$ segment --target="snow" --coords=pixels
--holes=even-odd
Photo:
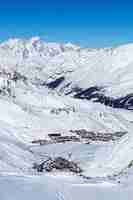
[[[104,200],[108,199],[111,200],[113,199],[130,200],[132,199],[133,191],[130,189],[128,189],[109,184],[105,182],[100,184],[73,184],[63,183],[63,180],[58,180],[48,176],[38,177],[15,177],[3,176],[1,177],[0,178],[0,183],[2,183],[0,188],[1,198],[4,200],[9,200],[14,199],[12,200],[24,199],[26,200],[31,199],[35,200],[36,199],[43,200],[41,199],[54,200],[69,200],[75,199],[80,200],[84,198],[84,200],[88,200],[86,199],[90,198],[93,200]],[[7,194],[7,190],[8,188],[8,192]]]
[[[105,95],[115,98],[124,96],[132,93],[133,87],[133,82],[132,78],[133,70],[132,66],[133,62],[132,51],[133,53],[133,44],[129,44],[112,49],[92,49],[82,48],[76,45],[69,43],[65,44],[51,43],[43,42],[38,36],[30,39],[11,39],[5,42],[0,45],[0,89],[3,90],[3,87],[8,87],[7,81],[10,79],[10,85],[11,93],[0,94],[0,188],[1,200],[36,199],[58,200],[85,199],[89,198],[98,200],[111,199],[131,200],[133,193],[132,185],[133,181],[133,173],[127,167],[132,160],[133,150],[133,137],[132,133],[133,127],[133,116],[132,111],[121,109],[116,109],[94,102],[74,98],[70,95],[64,95],[75,87],[86,89],[93,86],[102,87]],[[96,142],[90,144],[80,143],[51,144],[44,146],[33,145],[30,141],[41,139],[48,139],[48,133],[60,133],[63,135],[72,135],[71,130],[77,130],[80,129],[85,129],[89,131],[108,133],[113,133],[119,131],[126,131],[127,133],[119,141],[106,143]],[[91,180],[83,180],[83,178],[67,172],[54,172],[50,174],[44,173],[43,175],[37,174],[32,169],[33,163],[39,161],[46,156],[61,156],[68,158],[68,153],[72,153],[71,159],[82,167],[84,176],[91,177]],[[45,84],[60,77],[64,77],[64,81],[54,90],[48,89]],[[26,78],[15,82],[11,78],[16,71]],[[118,177],[113,179],[108,178],[113,176],[119,173],[120,183],[118,183]],[[126,170],[128,175],[124,174]]]

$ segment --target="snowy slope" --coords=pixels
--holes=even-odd
[[[116,48],[96,49],[83,48],[69,43],[67,44],[47,43],[36,37],[29,39],[12,39],[0,44],[0,143],[0,174],[24,174],[33,175],[32,167],[34,162],[40,159],[40,155],[59,156],[67,157],[69,152],[73,151],[73,161],[78,162],[84,171],[83,174],[90,177],[105,177],[112,176],[126,170],[128,165],[132,161],[133,137],[132,133],[133,127],[133,116],[132,112],[133,106],[133,81],[132,77],[133,71],[133,59],[132,55],[133,51],[133,44],[124,45]],[[91,184],[87,183],[87,188],[84,182],[78,177],[64,174],[64,178],[62,181],[58,180],[60,172],[57,177],[51,177],[46,175],[46,180],[33,176],[28,179],[12,177],[18,184],[19,189],[16,198],[21,192],[21,184],[26,184],[26,188],[29,188],[29,193],[34,187],[37,193],[40,192],[40,200],[45,193],[52,200],[57,192],[57,199],[68,199],[67,194],[70,199],[77,198],[81,199],[80,193],[89,189],[94,199],[95,188],[91,190]],[[119,141],[104,143],[99,142],[92,144],[77,143],[77,144],[68,143],[62,144],[52,144],[43,147],[31,145],[33,140],[44,139],[49,139],[48,133],[60,133],[63,135],[73,135],[77,134],[72,130],[86,130],[92,132],[101,132],[105,134],[119,132],[128,132]],[[67,182],[68,193],[64,195],[64,190],[61,186],[61,182],[74,181],[71,186]],[[113,192],[117,197],[119,188],[111,189],[114,183],[103,183],[105,189],[109,184],[111,188],[109,192]],[[0,183],[4,183],[3,188],[8,187],[7,179],[0,177]],[[1,200],[8,199],[4,192]],[[57,178],[59,185],[56,190],[55,184]],[[43,189],[43,183],[48,186],[46,190]],[[126,190],[124,200],[128,199]],[[102,187],[102,182],[98,185],[96,187]],[[12,189],[15,190],[16,185],[12,185]],[[63,197],[58,196],[63,191]],[[79,190],[78,196],[74,191]],[[70,198],[69,192],[72,194],[72,198]],[[131,184],[133,179],[131,175],[131,182]],[[33,185],[29,187],[32,181]],[[52,184],[52,188],[48,187]],[[72,185],[77,182],[77,185]],[[101,190],[98,189],[101,195]],[[51,197],[51,190],[53,193]],[[132,192],[132,189],[128,192]]]
[[[1,186],[0,191],[2,200],[8,200],[12,199],[15,200],[19,200],[17,199],[24,200],[22,199],[28,200],[29,198],[35,200],[37,199],[42,200],[45,198],[48,200],[71,200],[75,199],[80,200],[84,198],[84,200],[88,200],[88,197],[92,199],[93,200],[104,200],[108,199],[110,200],[114,199],[127,200],[132,200],[132,198],[133,192],[131,188],[123,188],[107,182],[96,184],[85,184],[80,181],[76,183],[77,182],[76,178],[71,177],[71,181],[67,182],[65,175],[64,177],[55,179],[54,177],[44,176],[40,178],[41,177],[10,177],[4,176],[6,177],[0,177],[0,182]],[[6,189],[8,189],[8,194],[6,190]]]
[[[96,94],[100,95],[116,98],[125,96],[132,93],[132,56],[133,45],[131,44],[112,49],[85,49],[72,44],[66,44],[46,43],[39,38],[35,37],[28,40],[16,39],[11,39],[5,42],[0,45],[0,66],[1,74],[0,79],[1,97],[0,102],[1,114],[0,119],[2,123],[6,123],[15,129],[15,135],[24,142],[30,142],[35,139],[46,138],[50,132],[60,132],[63,134],[70,134],[70,130],[83,129],[90,131],[96,131],[109,132],[122,131],[131,132],[133,124],[132,126],[133,117],[131,112],[125,110],[110,108],[105,99],[102,103],[97,100],[98,103],[94,103],[90,101],[98,98]],[[130,99],[120,99],[119,101],[132,106],[132,95]],[[74,95],[78,95],[79,99],[73,98]],[[111,107],[115,107],[113,103]],[[88,90],[84,93],[87,88]],[[68,93],[69,95],[64,95]]]

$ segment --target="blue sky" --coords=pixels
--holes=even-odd
[[[82,46],[95,47],[99,47],[119,45],[119,44],[133,42],[133,2],[114,0],[97,0],[87,1],[81,0],[77,1],[61,0],[46,0],[43,1],[39,0],[35,1],[31,0],[21,0],[23,1],[16,0],[12,0],[8,1],[6,0],[0,2],[0,40],[2,41],[7,39],[10,37],[27,37],[38,36],[42,37],[45,41],[67,42],[71,42],[79,44]]]

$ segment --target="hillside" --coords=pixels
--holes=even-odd
[[[120,188],[126,185],[132,194],[131,185],[133,181],[132,168],[132,163],[133,137],[132,133],[133,127],[133,116],[132,112],[133,106],[133,59],[132,55],[133,51],[133,44],[124,45],[116,48],[111,48],[95,49],[83,48],[70,43],[66,44],[47,43],[37,37],[29,39],[12,39],[0,44],[0,149],[0,183],[7,185],[5,178],[13,181],[16,185],[17,181],[20,189],[22,175],[22,184],[29,184],[33,183],[33,188],[39,187],[39,191],[44,194],[56,191],[54,176],[56,180],[59,192],[63,192],[63,196],[56,199],[70,199],[61,187],[61,183],[66,184],[67,191],[72,191],[75,199],[75,190],[80,189],[88,194],[85,188],[96,187],[109,187],[108,190],[117,193]],[[70,154],[72,161],[78,163],[82,170],[82,174],[78,175],[71,174],[66,171],[61,172],[57,170],[50,173],[44,172],[38,174],[33,168],[33,163],[40,163],[48,157],[54,158],[60,156],[68,159]],[[46,179],[43,184],[53,184],[53,189],[48,188],[48,191],[42,191],[43,178]],[[56,134],[61,136],[58,138],[53,138],[51,134]],[[3,199],[8,199],[3,192]],[[96,189],[92,189],[92,195],[94,200],[93,194]],[[47,198],[52,200],[54,195]],[[44,145],[39,145],[41,140]],[[122,183],[120,187],[118,182]],[[128,194],[123,192],[126,196]],[[9,175],[12,175],[10,179]]]

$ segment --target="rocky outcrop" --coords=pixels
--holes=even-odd
[[[98,102],[107,106],[109,106],[115,108],[120,108],[124,109],[133,110],[133,94],[128,94],[122,97],[118,98],[109,97],[105,95],[104,96],[103,88],[102,88],[95,86],[84,90],[82,89],[81,88],[79,93],[78,91],[75,95],[74,93],[74,98],[83,99],[92,100],[94,102]]]
[[[35,163],[34,162],[33,169],[37,170],[37,172],[44,172],[42,171],[50,172],[54,170],[55,169],[61,171],[69,171],[75,173],[81,173],[82,171],[80,167],[79,168],[78,164],[72,161],[70,161],[64,158],[60,157],[57,157],[53,159],[51,158],[50,158],[47,160],[39,164]]]
[[[46,84],[47,87],[51,89],[54,89],[58,87],[65,79],[63,76],[58,78],[57,79]]]

